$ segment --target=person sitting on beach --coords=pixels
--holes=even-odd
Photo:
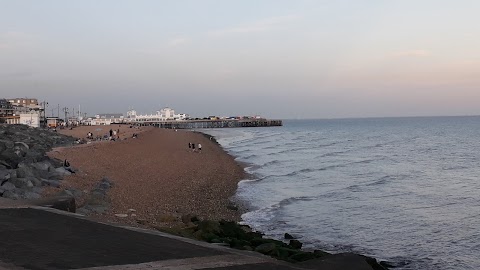
[[[199,142],[198,147],[198,151],[200,154],[202,150],[202,146]]]
[[[192,145],[189,141],[188,146],[188,148],[191,149]]]

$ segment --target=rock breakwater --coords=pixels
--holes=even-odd
[[[76,171],[72,168],[66,165],[60,160],[51,159],[45,154],[54,147],[66,146],[71,145],[75,142],[75,138],[59,134],[53,131],[39,128],[33,128],[23,125],[8,125],[2,124],[0,127],[0,197],[12,199],[36,199],[40,198],[44,187],[49,186],[58,188],[63,177],[71,174]]]

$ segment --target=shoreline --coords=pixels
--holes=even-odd
[[[238,204],[239,201],[232,197],[237,193],[239,181],[248,179],[245,167],[210,136],[200,132],[145,128],[141,132],[134,132],[140,135],[117,141],[95,141],[76,140],[73,146],[66,146],[75,140],[62,134],[75,135],[80,139],[93,129],[104,132],[112,127],[103,128],[94,126],[79,127],[74,129],[61,130],[62,135],[51,132],[53,142],[41,140],[50,131],[32,130],[23,143],[22,138],[11,138],[15,143],[9,142],[10,148],[17,144],[18,151],[25,150],[28,155],[41,155],[41,160],[29,159],[17,160],[19,169],[7,171],[4,191],[14,185],[15,192],[9,195],[43,197],[43,200],[23,201],[26,204],[43,205],[87,216],[91,220],[113,225],[148,228],[234,248],[259,252],[281,260],[295,263],[309,261],[314,264],[313,259],[326,260],[339,257],[320,250],[302,250],[302,243],[286,232],[284,239],[263,238],[264,234],[240,222],[242,214],[247,212],[247,208],[239,209],[232,200]],[[374,269],[383,269],[375,259],[365,256],[350,254],[361,261],[368,262]],[[193,151],[187,147],[192,142],[203,145],[203,152]],[[133,130],[118,129],[121,135],[128,137],[127,132],[133,133]],[[41,149],[48,149],[48,145],[56,145],[47,155]],[[47,148],[41,148],[37,153],[34,147],[46,144]],[[42,180],[33,177],[26,179],[26,175],[35,175]],[[14,135],[18,133],[6,131],[5,134]],[[8,172],[14,172],[11,180]],[[17,167],[16,163],[7,166]]]

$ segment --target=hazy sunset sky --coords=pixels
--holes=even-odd
[[[150,113],[166,105],[193,116],[216,115],[260,115],[272,118],[318,118],[390,116],[461,115],[480,114],[480,1],[404,0],[331,0],[211,1],[203,0],[181,1],[126,1],[0,0],[0,97],[35,97],[49,102],[50,110],[58,105],[77,108],[79,103],[88,114],[122,112],[133,106],[139,113]]]

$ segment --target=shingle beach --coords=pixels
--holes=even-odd
[[[61,133],[79,138],[85,138],[88,132],[99,134],[107,134],[110,129],[120,129],[121,141],[104,141],[63,148],[57,148],[49,153],[50,157],[68,161],[78,172],[67,177],[63,183],[61,188],[75,188],[88,194],[99,181],[106,176],[114,185],[108,192],[108,197],[112,201],[106,213],[95,216],[101,220],[119,222],[132,225],[139,224],[150,226],[171,226],[182,223],[182,216],[191,215],[206,219],[218,220],[223,219],[238,221],[241,213],[228,207],[239,182],[244,176],[243,168],[214,141],[199,133],[185,130],[170,130],[145,127],[138,129],[115,125],[117,126],[84,126],[69,130],[62,130]],[[193,152],[188,146],[189,142],[202,145],[202,152]],[[137,138],[131,137],[134,132],[139,134]],[[79,207],[83,203],[79,200]]]

